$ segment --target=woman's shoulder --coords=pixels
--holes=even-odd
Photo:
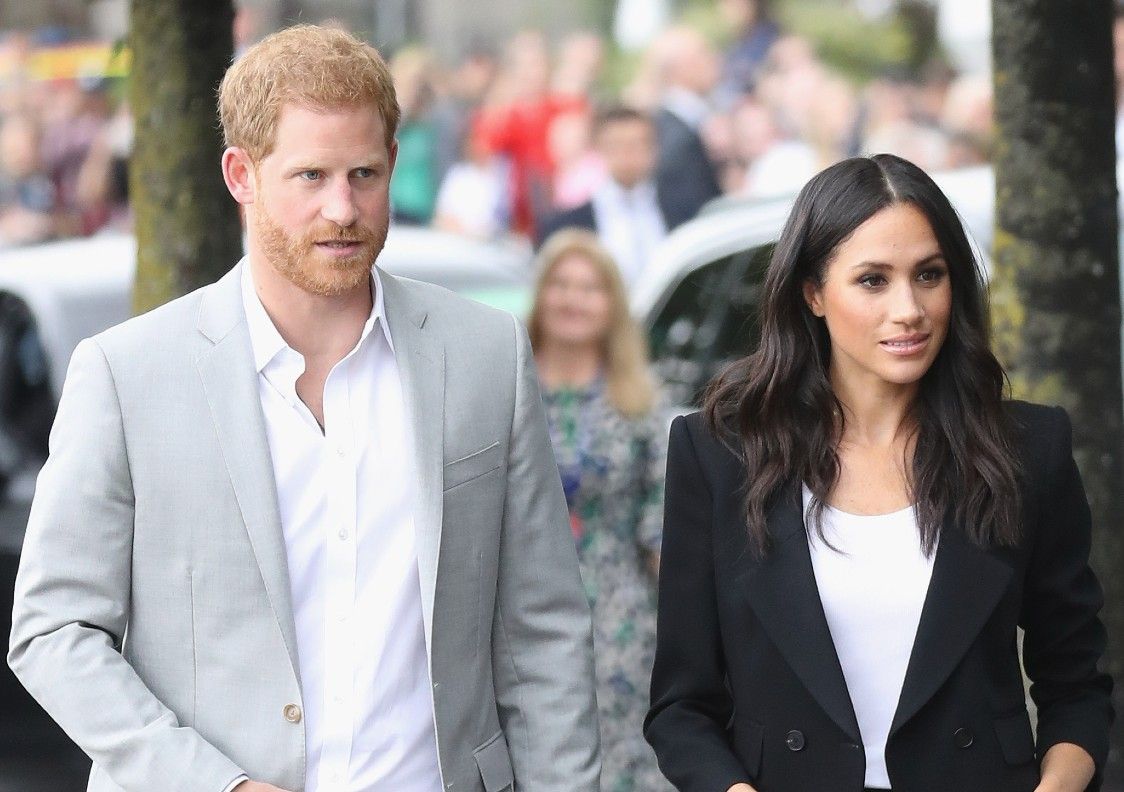
[[[675,447],[682,444],[689,444],[693,452],[701,462],[709,462],[723,464],[740,464],[736,454],[732,447],[734,438],[716,429],[711,423],[705,412],[700,410],[677,416],[671,423],[671,445]]]
[[[1072,432],[1069,416],[1063,408],[1016,400],[1004,401],[1004,409],[1011,422],[1016,448],[1024,465],[1029,469],[1042,468],[1049,470],[1060,464],[1067,464],[1072,455]]]
[[[1056,439],[1059,435],[1068,434],[1070,423],[1067,413],[1063,408],[1017,400],[1007,400],[1003,402],[1004,410],[1011,421],[1017,435],[1026,442],[1036,444]]]

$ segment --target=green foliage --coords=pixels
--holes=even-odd
[[[900,18],[892,16],[884,21],[870,21],[849,5],[829,0],[785,0],[777,4],[777,14],[785,30],[805,37],[813,42],[819,55],[825,62],[856,82],[864,82],[886,70],[907,68],[912,64],[915,45],[908,29]]]

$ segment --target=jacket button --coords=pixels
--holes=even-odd
[[[805,737],[801,731],[797,730],[791,730],[786,734],[785,743],[789,750],[796,752],[801,751],[805,746]]]
[[[297,704],[287,704],[283,709],[283,716],[285,720],[291,723],[296,724],[300,722],[302,718],[302,710]]]
[[[953,735],[954,742],[957,747],[963,749],[969,748],[974,743],[974,736],[971,730],[967,728],[961,727],[956,730]]]

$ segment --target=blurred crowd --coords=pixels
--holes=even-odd
[[[947,67],[933,66],[922,74],[888,73],[858,87],[821,60],[809,40],[787,33],[758,0],[717,0],[729,42],[722,47],[689,26],[666,28],[641,55],[629,79],[614,91],[605,83],[606,41],[591,32],[572,32],[553,47],[539,31],[520,32],[497,51],[475,48],[449,69],[432,52],[411,48],[390,58],[405,117],[392,199],[400,222],[427,223],[485,238],[512,232],[539,241],[562,224],[596,229],[627,271],[626,239],[607,238],[590,214],[626,218],[628,200],[656,208],[665,232],[691,217],[704,202],[720,195],[763,197],[791,194],[825,165],[860,152],[892,151],[936,171],[987,162],[992,131],[990,75],[958,75]],[[658,232],[661,223],[636,219],[641,238]]]
[[[403,111],[398,161],[391,189],[396,222],[432,226],[480,238],[515,236],[538,245],[550,231],[571,224],[596,231],[630,278],[662,235],[694,215],[705,202],[720,195],[763,197],[790,194],[824,165],[859,152],[897,152],[932,171],[987,161],[992,127],[990,80],[987,75],[960,75],[937,65],[922,73],[887,73],[859,86],[825,63],[809,40],[789,33],[769,14],[766,0],[715,0],[722,33],[708,35],[681,24],[664,30],[640,53],[622,57],[602,35],[578,30],[553,43],[540,31],[522,31],[499,46],[470,46],[455,60],[415,45],[388,54]],[[41,34],[9,33],[0,37],[0,247],[88,233],[129,224],[126,171],[132,132],[119,80],[96,75],[45,77],[32,68],[35,55],[66,44],[56,32]]]
[[[71,75],[66,65],[83,45],[68,41],[64,32],[45,30],[33,35],[11,31],[0,38],[0,248],[62,237],[88,235],[108,226],[128,225],[126,166],[131,145],[132,127],[126,105],[113,97],[115,82],[105,74]],[[108,58],[109,46],[98,47]]]

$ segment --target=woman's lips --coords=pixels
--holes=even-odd
[[[930,338],[930,334],[912,334],[908,336],[902,336],[880,342],[881,347],[892,354],[905,357],[915,355],[923,351],[928,345]]]

